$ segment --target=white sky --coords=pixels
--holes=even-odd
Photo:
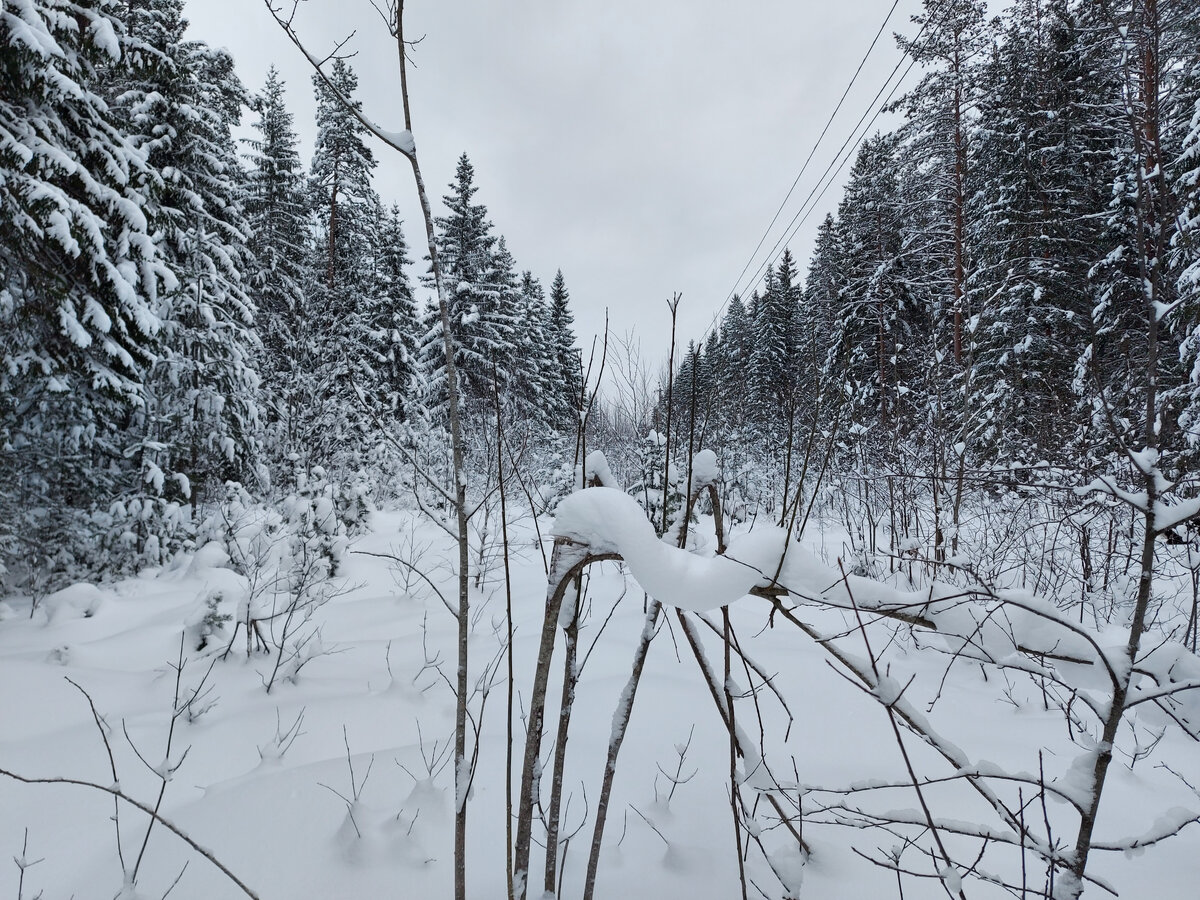
[[[700,339],[731,290],[890,8],[893,0],[630,0],[407,0],[406,35],[420,37],[410,81],[415,136],[427,185],[439,200],[464,149],[473,161],[481,201],[522,269],[531,269],[547,288],[557,268],[564,270],[585,355],[609,308],[612,332],[636,331],[648,356],[665,358],[669,333],[668,298],[680,291],[680,340]],[[272,20],[261,0],[187,0],[192,36],[231,50],[247,88],[258,91],[272,62],[282,71],[306,163],[314,133],[311,69]],[[303,0],[297,20],[312,52],[323,55],[350,32],[366,113],[388,130],[402,128],[395,49],[369,0]],[[921,0],[901,0],[867,65],[743,284],[787,225],[900,57],[891,33],[915,31],[909,20]],[[408,163],[378,143],[376,185],[386,202],[400,202],[410,246],[422,247],[424,236]],[[804,271],[816,227],[841,196],[839,178],[790,244]]]

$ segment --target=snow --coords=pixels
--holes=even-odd
[[[94,16],[88,28],[88,31],[95,46],[107,54],[112,61],[120,60],[121,54],[120,44],[115,32],[111,20],[102,16]]]
[[[343,593],[312,614],[331,653],[315,656],[298,681],[262,689],[274,655],[246,654],[240,638],[222,662],[229,624],[204,652],[187,647],[183,687],[192,690],[208,670],[216,704],[197,717],[178,719],[164,812],[265,897],[357,896],[449,896],[453,879],[453,696],[426,660],[435,659],[451,677],[457,624],[424,586],[399,593],[386,561],[353,552],[390,552],[399,534],[412,534],[437,585],[452,594],[453,573],[440,561],[454,550],[436,526],[410,512],[382,512],[346,558]],[[775,900],[895,896],[895,878],[854,854],[887,852],[896,837],[827,824],[816,810],[832,799],[872,812],[907,810],[916,835],[924,822],[879,700],[921,711],[922,728],[940,726],[957,765],[949,765],[920,741],[904,738],[920,774],[951,779],[926,788],[934,816],[983,834],[978,799],[962,776],[981,775],[1002,790],[1010,773],[1036,784],[1041,763],[1052,792],[1082,799],[1096,751],[1079,747],[1058,713],[1045,710],[1037,681],[980,676],[978,666],[955,665],[950,679],[935,637],[868,623],[884,674],[871,696],[831,672],[822,648],[779,621],[769,629],[765,607],[734,601],[729,613],[741,641],[792,703],[793,725],[760,682],[735,663],[730,686],[755,697],[737,700],[739,736],[747,750],[738,779],[771,864],[752,850],[747,869]],[[152,802],[159,780],[133,756],[120,723],[152,764],[163,761],[181,629],[194,636],[209,597],[220,595],[220,609],[236,613],[248,582],[231,568],[227,545],[214,541],[138,577],[107,585],[77,585],[43,598],[33,619],[19,598],[6,603],[0,624],[0,767],[35,775],[68,775],[112,783],[108,760],[86,701],[62,676],[85,687],[110,725],[121,787]],[[740,891],[729,826],[727,733],[675,623],[678,657],[667,626],[674,614],[660,621],[630,716],[602,856],[597,898],[688,895],[693,900],[724,900]],[[1128,896],[1184,897],[1200,875],[1191,832],[1154,844],[1153,839],[1190,821],[1200,804],[1158,760],[1196,781],[1195,745],[1168,733],[1151,759],[1131,771],[1117,755],[1097,830],[1099,844],[1143,854],[1096,853],[1095,874]],[[114,896],[122,887],[108,799],[71,788],[21,786],[0,779],[0,846],[12,859],[29,827],[28,859],[47,859],[26,872],[27,896]],[[567,778],[574,792],[567,825],[575,829],[593,798],[645,615],[620,566],[589,568],[580,656],[622,595],[583,670],[573,716]],[[469,809],[469,896],[503,896],[504,700],[493,698],[486,708]],[[688,581],[712,576],[713,556],[683,567],[613,489],[594,488],[569,496],[555,526],[629,551],[628,527],[651,562]],[[807,603],[795,610],[866,667],[866,658],[838,571],[820,558],[820,544],[838,536],[812,531],[810,544],[789,550],[783,575],[834,606]],[[217,871],[164,831],[155,830],[135,892],[160,897],[190,859],[172,898],[214,900],[242,896]],[[538,552],[513,558],[517,692],[529,684],[546,589]],[[976,620],[944,587],[921,593],[851,576],[848,585],[861,609],[903,604],[960,631]],[[729,566],[773,573],[781,546],[775,528],[734,535]],[[965,873],[977,849],[928,880],[905,880],[906,898],[932,900],[961,879],[968,897],[998,898]],[[1150,647],[1140,667],[1165,681],[1197,678],[1200,662],[1179,643]],[[807,858],[777,824],[764,795],[791,800],[804,791]],[[579,896],[589,827],[566,849],[564,896]],[[475,668],[495,653],[491,607],[481,595],[482,618],[472,637]],[[988,851],[989,871],[1020,879],[1020,850]],[[1073,835],[1070,803],[1046,803],[1056,836]],[[696,773],[664,804],[669,773],[686,750],[684,773]],[[725,591],[654,585],[667,602]],[[122,831],[137,846],[145,823],[125,809]],[[529,520],[511,527],[514,547],[535,540]],[[16,866],[0,871],[0,891],[16,896]],[[701,626],[719,680],[721,642]],[[535,850],[536,892],[541,892],[540,858]]]
[[[899,700],[903,692],[903,686],[896,680],[886,675],[882,675],[878,679],[874,692],[880,703],[885,706],[892,706]]]
[[[1160,531],[1165,531],[1178,526],[1200,515],[1200,496],[1168,503],[1158,499],[1154,504],[1154,527]]]
[[[951,895],[957,895],[962,889],[962,877],[956,867],[949,865],[939,870],[938,874],[945,885],[947,892]]]
[[[598,449],[588,452],[584,466],[585,476],[583,480],[584,485],[590,484],[593,479],[598,480],[602,486],[616,489],[620,489],[620,485],[612,473],[604,453]]]
[[[705,449],[694,455],[692,462],[692,489],[696,490],[703,486],[719,484],[719,474],[718,461],[715,453],[711,450]]]
[[[41,609],[47,623],[61,622],[65,620],[81,618],[89,618],[99,613],[106,595],[96,586],[82,583],[76,584],[49,595],[42,600]]]
[[[703,556],[671,546],[659,540],[640,505],[630,496],[616,489],[600,487],[581,490],[567,497],[558,506],[551,534],[586,544],[599,553],[619,552],[636,582],[660,603],[681,609],[702,612],[728,605],[745,596],[755,585],[768,583],[781,559],[787,533],[775,528],[761,528],[733,540],[724,556]]]
[[[414,138],[411,131],[406,129],[398,132],[392,132],[377,128],[376,132],[378,136],[399,150],[406,155],[410,156],[414,155],[416,151]]]

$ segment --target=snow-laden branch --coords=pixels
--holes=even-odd
[[[1128,853],[1133,850],[1141,849],[1161,842],[1176,835],[1188,826],[1200,822],[1200,814],[1194,809],[1182,807],[1175,807],[1168,810],[1158,817],[1152,827],[1142,834],[1128,837],[1122,840],[1106,842],[1095,841],[1091,847],[1096,850]]]
[[[575,492],[560,502],[551,534],[588,547],[592,553],[617,553],[623,559],[637,583],[662,604],[699,613],[726,606],[746,596],[755,586],[768,586],[771,578],[763,573],[774,570],[786,546],[786,531],[776,528],[759,528],[733,541],[723,556],[702,556],[661,542],[636,499],[614,488],[598,487]]]
[[[1126,450],[1126,455],[1146,485],[1155,488],[1152,501],[1148,490],[1133,491],[1120,487],[1112,476],[1098,476],[1088,484],[1075,489],[1075,493],[1082,497],[1093,493],[1110,497],[1146,515],[1153,512],[1152,521],[1155,533],[1163,533],[1200,516],[1200,496],[1183,499],[1171,496],[1172,492],[1178,489],[1180,485],[1167,480],[1158,467],[1160,458],[1159,451],[1153,448],[1145,448],[1139,451]]]
[[[797,604],[840,608],[898,620],[932,632],[957,656],[1049,678],[1067,686],[1072,664],[1095,667],[1128,702],[1123,709],[1145,702],[1180,704],[1185,696],[1191,701],[1200,683],[1200,658],[1171,641],[1145,654],[1101,643],[1101,636],[1069,618],[1053,604],[1022,590],[967,589],[936,583],[921,592],[907,592],[870,579],[838,573],[789,541],[785,531],[772,527],[757,529],[733,540],[727,555],[698,555],[662,542],[635,499],[613,488],[597,487],[578,491],[561,502],[553,529],[559,565],[551,567],[550,600],[560,595],[566,577],[601,559],[623,559],[636,581],[661,603],[689,611],[729,605],[749,594],[770,600],[775,613],[798,627],[838,662],[851,678],[951,766],[950,780],[964,780],[996,814],[1000,822],[991,827],[931,818],[926,810],[906,818],[892,811],[880,821],[922,826],[954,834],[1023,846],[1056,868],[1062,866],[1076,883],[1099,883],[1061,848],[1038,836],[997,792],[992,782],[1015,782],[1066,801],[1088,822],[1093,822],[1101,744],[1079,756],[1062,776],[1048,782],[1043,775],[1007,772],[975,760],[936,732],[929,721],[904,697],[902,688],[876,669],[871,660],[858,657],[796,616]],[[1143,837],[1095,845],[1096,849],[1136,848],[1160,840],[1200,819],[1195,811],[1175,810]],[[1112,699],[1085,689],[1076,695],[1101,722],[1110,717]],[[1188,513],[1185,503],[1170,506],[1180,522]],[[1129,684],[1135,673],[1154,685]],[[768,793],[783,788],[776,782],[763,786]],[[870,819],[859,819],[860,825],[878,825]],[[914,774],[909,787],[922,783]]]
[[[793,601],[849,609],[856,604],[861,611],[892,618],[938,633],[952,651],[974,659],[1000,664],[1022,655],[1089,666],[1099,662],[1116,678],[1111,654],[1105,652],[1085,628],[1069,620],[1054,605],[1025,592],[965,592],[959,587],[936,583],[926,590],[906,592],[864,577],[843,577],[795,544],[788,544],[785,530],[774,527],[758,528],[734,539],[723,555],[699,555],[659,540],[636,499],[614,488],[598,487],[574,492],[560,503],[551,534],[584,547],[592,554],[616,555],[625,561],[638,585],[665,605],[700,613],[733,603],[749,594],[769,597],[787,594]]]

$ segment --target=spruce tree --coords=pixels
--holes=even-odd
[[[1091,415],[1091,433],[1081,434],[1081,450],[1102,445],[1114,461],[1120,459],[1120,445],[1143,446],[1147,396],[1160,401],[1157,443],[1164,448],[1175,442],[1179,395],[1161,387],[1182,378],[1179,356],[1159,348],[1173,324],[1162,317],[1175,305],[1177,280],[1171,276],[1169,248],[1178,217],[1178,201],[1167,173],[1179,149],[1172,144],[1183,131],[1170,121],[1171,106],[1164,103],[1173,70],[1196,51],[1178,41],[1177,20],[1154,4],[1123,2],[1097,5],[1081,4],[1077,12],[1092,57],[1100,61],[1092,78],[1093,106],[1104,118],[1111,135],[1112,169],[1108,208],[1089,283],[1092,294],[1091,340],[1079,359],[1081,418]]]
[[[923,12],[912,19],[921,29],[919,38],[900,40],[901,48],[925,70],[921,80],[899,103],[908,117],[900,135],[903,152],[899,179],[906,208],[904,243],[906,249],[908,280],[915,297],[924,306],[931,325],[921,364],[927,375],[923,393],[928,399],[926,418],[936,435],[957,441],[969,417],[963,405],[970,373],[970,324],[972,320],[969,291],[973,269],[968,202],[974,191],[974,161],[977,148],[973,138],[973,113],[979,88],[976,72],[990,43],[983,0],[925,0]]]
[[[976,354],[975,407],[983,424],[979,434],[992,451],[1009,458],[1057,458],[1074,436],[1059,424],[1074,408],[1076,397],[1074,364],[1088,344],[1092,303],[1087,280],[1101,242],[1104,205],[1110,193],[1110,142],[1105,125],[1095,114],[1094,99],[1105,80],[1094,74],[1103,70],[1089,50],[1065,0],[1023,0],[1006,11],[1002,38],[981,73],[977,193],[971,216],[971,245],[977,248],[977,268],[972,290],[981,314]]]
[[[573,328],[574,318],[570,308],[570,298],[561,269],[556,271],[550,292],[549,336],[552,346],[553,381],[556,393],[556,421],[560,427],[571,431],[575,428],[582,384],[581,360]]]
[[[487,282],[476,286],[477,307],[479,314],[479,345],[495,370],[494,375],[489,372],[488,379],[489,390],[494,376],[499,389],[513,392],[516,381],[516,370],[524,364],[521,353],[522,344],[526,343],[521,336],[523,325],[519,315],[525,307],[525,299],[521,289],[522,284],[515,259],[508,248],[506,238],[499,236],[490,259]],[[542,323],[534,323],[535,329]]]
[[[125,470],[123,430],[145,401],[142,379],[155,354],[160,322],[155,310],[160,293],[175,283],[154,243],[145,197],[159,180],[101,95],[103,79],[123,70],[135,45],[105,1],[77,0],[69,4],[31,0],[0,18],[0,252],[0,484],[0,576],[21,577],[33,568],[62,570],[87,561],[93,510],[104,512]]]
[[[903,218],[897,173],[897,140],[893,137],[876,136],[863,143],[850,175],[838,215],[839,280],[832,300],[834,331],[830,345],[838,355],[837,368],[842,384],[846,386],[850,420],[863,426],[874,425],[882,432],[904,427],[912,418],[911,396],[900,388],[918,381],[921,360],[914,355],[922,326],[923,311],[908,293],[903,260],[902,232]]]
[[[718,329],[714,326],[708,333],[701,354],[702,365],[699,372],[698,384],[699,404],[705,412],[705,419],[710,428],[715,428],[723,406],[723,399],[719,379],[721,372],[721,344]]]
[[[259,345],[252,329],[255,311],[241,273],[250,268],[249,227],[243,211],[244,189],[232,135],[247,97],[229,55],[199,42],[185,40],[181,0],[134,0],[128,4],[128,26],[150,50],[138,58],[129,77],[116,79],[110,87],[115,103],[128,120],[136,142],[162,176],[162,186],[150,203],[151,220],[161,247],[178,280],[177,289],[159,297],[159,315],[164,324],[159,354],[147,380],[148,403],[136,429],[142,470],[131,493],[151,489],[142,503],[155,499],[201,501],[207,488],[229,479],[244,480],[255,475],[259,448],[258,378],[253,366]]]
[[[461,390],[469,406],[490,403],[493,368],[503,390],[510,384],[515,342],[515,311],[520,301],[519,286],[514,279],[510,256],[498,256],[497,241],[485,206],[473,202],[478,189],[474,182],[474,169],[465,153],[459,159],[449,193],[442,198],[448,214],[437,218],[439,258],[450,295],[450,312]],[[422,367],[428,374],[433,405],[441,405],[444,388],[444,365],[440,322],[434,321],[421,342]]]
[[[407,269],[411,262],[398,206],[394,205],[382,212],[375,231],[375,269],[374,290],[367,297],[361,311],[362,338],[366,345],[370,377],[367,381],[377,423],[383,425],[406,420],[410,415],[416,394],[418,325],[415,301]]]
[[[264,349],[262,360],[263,394],[272,454],[280,463],[299,446],[301,425],[312,392],[311,373],[312,359],[306,351],[307,331],[305,300],[306,286],[312,284],[311,253],[304,181],[292,116],[285,103],[283,83],[272,66],[261,94],[251,103],[258,116],[254,124],[259,136],[250,142],[246,211],[252,233],[251,248],[255,263],[247,283],[258,310],[258,329]],[[280,474],[290,473],[292,465],[284,463]]]
[[[1180,424],[1189,450],[1194,453],[1200,446],[1200,53],[1181,66],[1176,121],[1180,123],[1179,157],[1171,172],[1180,208],[1179,229],[1173,240],[1172,270],[1176,277],[1181,307],[1174,330],[1179,335],[1181,356],[1189,368],[1187,381],[1181,390],[1184,409]],[[1200,46],[1200,9],[1180,24],[1180,32],[1193,40],[1193,47]]]
[[[759,425],[770,432],[791,417],[794,408],[800,346],[799,335],[797,331],[800,290],[795,262],[789,250],[785,249],[776,268],[770,270],[753,322],[753,339],[750,360],[750,376],[755,407],[754,414]]]
[[[329,76],[336,94],[319,75],[312,78],[317,102],[316,123],[318,129],[308,182],[309,200],[315,222],[311,262],[313,282],[307,294],[305,352],[312,361],[311,374],[315,386],[300,451],[312,463],[342,471],[357,471],[368,449],[376,442],[375,427],[363,398],[377,395],[382,389],[372,362],[368,321],[362,302],[375,293],[377,226],[382,216],[381,203],[370,182],[376,162],[366,142],[366,131],[340,98],[356,105],[357,75],[342,58],[332,65]]]
[[[711,364],[716,393],[719,398],[719,414],[723,422],[732,429],[738,429],[747,422],[748,410],[745,382],[749,369],[753,343],[752,322],[740,295],[734,293],[729,301],[721,325],[719,349]]]
[[[513,379],[510,390],[520,406],[542,430],[556,427],[561,415],[561,387],[557,373],[557,362],[552,335],[551,312],[547,305],[543,287],[530,271],[525,271],[520,278],[520,298],[516,318],[520,324],[516,334],[515,358],[517,363],[513,370]]]
[[[809,394],[814,400],[825,395],[839,395],[844,378],[842,367],[845,357],[837,340],[838,328],[837,316],[844,283],[846,265],[842,255],[840,232],[832,215],[827,215],[818,229],[814,250],[806,277],[803,305],[801,311],[801,342],[804,349],[802,380],[810,384]]]

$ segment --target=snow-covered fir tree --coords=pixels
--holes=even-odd
[[[897,105],[905,111],[907,120],[901,129],[901,163],[899,178],[903,203],[908,207],[903,240],[906,250],[907,279],[917,301],[926,308],[930,324],[922,368],[928,373],[924,394],[928,398],[925,418],[936,437],[957,440],[964,425],[964,404],[970,372],[972,314],[968,290],[974,267],[969,239],[968,200],[973,193],[975,143],[973,133],[979,81],[975,75],[989,45],[984,0],[925,0],[924,10],[912,19],[920,28],[918,38],[900,40],[901,48],[925,71],[921,79]]]
[[[362,338],[367,350],[363,375],[365,400],[372,407],[375,424],[384,428],[407,419],[418,396],[417,346],[419,323],[408,267],[411,263],[399,209],[394,205],[380,211],[374,234],[375,269],[373,290],[366,296],[360,313]]]
[[[573,328],[574,320],[569,304],[570,298],[563,274],[560,268],[551,282],[548,337],[552,348],[551,381],[555,386],[555,421],[560,428],[571,430],[575,428],[578,417],[577,411],[581,403],[582,377],[581,360]]]
[[[285,103],[284,84],[272,66],[262,92],[252,100],[257,137],[249,141],[246,212],[252,232],[251,246],[255,264],[247,282],[258,311],[257,329],[263,344],[262,373],[265,427],[270,451],[280,476],[290,477],[293,467],[286,457],[298,450],[303,425],[314,388],[312,374],[313,360],[309,353],[306,290],[313,282],[304,178],[292,116]]]
[[[1182,133],[1179,158],[1170,171],[1180,208],[1179,231],[1173,238],[1173,271],[1176,275],[1181,307],[1176,333],[1180,336],[1181,351],[1189,379],[1180,388],[1184,408],[1180,423],[1187,448],[1193,452],[1200,444],[1200,311],[1200,220],[1200,55],[1181,65],[1179,76],[1180,96],[1175,106]],[[1192,39],[1194,46],[1200,45],[1200,10],[1180,24],[1183,35]]]
[[[500,255],[485,205],[473,202],[478,189],[474,180],[474,169],[465,152],[459,159],[449,193],[442,198],[448,213],[436,219],[439,258],[450,295],[450,315],[461,391],[470,406],[490,402],[493,379],[504,389],[510,384],[515,353],[516,312],[522,300],[509,255]],[[428,377],[433,405],[441,405],[444,388],[444,364],[440,320],[427,316],[428,327],[421,344],[421,360]]]
[[[546,304],[545,292],[540,282],[530,271],[525,271],[520,277],[520,301],[517,307],[514,354],[518,364],[513,367],[510,391],[522,409],[530,411],[540,430],[552,428],[557,410],[557,399],[561,386],[555,377],[556,369],[551,332],[550,312]]]
[[[837,315],[844,282],[846,265],[843,257],[839,230],[832,214],[827,215],[818,229],[813,252],[806,272],[804,302],[801,309],[801,333],[804,352],[802,367],[802,381],[815,384],[809,395],[815,400],[836,380],[836,393],[841,394],[841,377],[830,373],[838,367],[842,347],[829,339],[838,327]]]
[[[921,344],[924,312],[906,290],[902,240],[903,215],[897,170],[897,141],[893,137],[877,136],[867,140],[860,149],[840,203],[837,223],[840,272],[833,304],[833,339],[831,345],[830,375],[843,387],[848,420],[875,430],[880,441],[913,419],[912,396],[901,394],[900,386],[916,383],[920,360],[913,351]],[[822,289],[820,273],[813,273],[815,293]]]
[[[795,408],[797,376],[800,357],[799,312],[801,291],[794,257],[786,248],[776,267],[770,270],[752,322],[753,334],[749,363],[753,412],[759,425],[766,431],[770,431],[782,420],[786,421]]]
[[[1105,128],[1094,113],[1091,100],[1102,83],[1095,63],[1069,5],[1061,0],[1025,0],[1006,11],[1001,38],[981,72],[977,195],[970,221],[971,243],[977,250],[977,270],[972,290],[981,312],[976,354],[976,406],[984,423],[979,435],[1001,455],[1053,459],[1074,436],[1053,425],[1075,405],[1074,363],[1087,344],[1092,304],[1087,283],[1101,236],[1102,210],[1110,192],[1105,175],[1111,160]]]
[[[0,262],[0,485],[0,566],[14,578],[68,571],[78,564],[103,564],[89,558],[100,523],[90,513],[104,514],[126,471],[124,429],[146,404],[142,381],[158,350],[160,297],[177,283],[156,245],[147,209],[149,196],[159,188],[159,177],[122,128],[122,121],[102,96],[102,81],[124,71],[135,41],[128,36],[111,2],[80,0],[70,3],[31,0],[5,10],[0,19]]]
[[[320,75],[313,78],[317,104],[317,134],[309,178],[309,196],[316,227],[311,262],[313,282],[306,298],[306,351],[312,361],[310,374],[314,381],[313,400],[304,430],[303,452],[311,461],[331,469],[356,469],[364,452],[375,442],[373,421],[360,398],[376,393],[368,320],[362,299],[375,293],[376,226],[382,215],[381,202],[370,181],[377,161],[366,143],[366,130],[342,102],[357,104],[358,77],[349,64],[339,58],[330,68],[330,87]]]
[[[247,98],[228,53],[212,49],[202,42],[185,40],[181,0],[131,0],[127,12],[128,27],[146,46],[128,76],[115,78],[109,87],[115,106],[126,116],[133,139],[162,177],[161,189],[153,194],[149,208],[152,227],[178,282],[176,289],[160,295],[157,311],[163,323],[159,354],[147,378],[147,405],[134,430],[141,471],[130,489],[130,504],[187,501],[198,505],[206,491],[228,479],[245,481],[256,476],[260,428],[255,365],[259,341],[253,329],[255,311],[242,274],[250,269],[249,228],[243,209],[245,191],[232,134]],[[154,560],[154,534],[146,533],[146,558]]]
[[[1082,4],[1076,7],[1084,42],[1091,60],[1091,107],[1108,134],[1107,206],[1088,281],[1092,303],[1089,340],[1077,361],[1078,420],[1087,428],[1076,452],[1084,465],[1108,463],[1094,448],[1100,443],[1112,457],[1119,442],[1142,446],[1147,389],[1152,385],[1179,381],[1179,355],[1160,352],[1159,343],[1173,325],[1162,313],[1174,305],[1176,282],[1169,274],[1171,232],[1177,227],[1178,203],[1167,174],[1170,159],[1179,153],[1171,144],[1181,131],[1172,127],[1162,99],[1170,70],[1195,53],[1195,47],[1178,43],[1174,18],[1155,4],[1123,2],[1096,6]],[[1179,397],[1166,393],[1172,402],[1159,408],[1160,430],[1164,444],[1174,444]]]

